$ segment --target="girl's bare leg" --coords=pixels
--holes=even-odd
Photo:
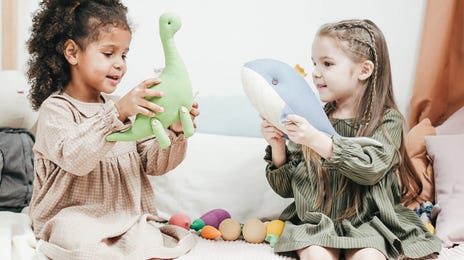
[[[301,260],[320,259],[327,259],[338,260],[340,251],[338,249],[328,248],[313,245],[299,250],[297,252],[298,255]]]
[[[372,248],[361,248],[363,249],[346,250],[345,252],[346,260],[362,260],[366,259],[373,260],[385,260],[386,258],[384,254],[383,256],[383,253],[376,249]]]

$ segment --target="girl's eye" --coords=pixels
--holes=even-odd
[[[105,53],[103,54],[107,57],[111,57],[112,53]]]
[[[127,59],[127,55],[123,54],[125,55],[122,55],[122,59],[125,60]]]
[[[333,63],[328,62],[324,62],[324,66],[328,67],[334,64],[331,64]]]

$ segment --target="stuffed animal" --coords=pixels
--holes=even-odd
[[[252,243],[260,243],[264,241],[266,236],[266,226],[261,220],[257,219],[248,219],[244,224],[242,230],[242,234],[245,241]]]
[[[285,223],[283,221],[279,220],[272,220],[266,224],[266,234],[265,241],[269,243],[272,248],[274,248],[275,243],[277,242],[279,238],[283,231]]]
[[[381,143],[371,138],[363,137],[342,137],[335,131],[323,109],[322,105],[304,78],[297,72],[301,67],[294,68],[283,62],[272,59],[258,59],[246,63],[243,67],[241,73],[243,87],[246,94],[251,103],[261,116],[265,118],[278,129],[287,134],[284,124],[286,123],[286,115],[295,114],[303,117],[317,129],[335,138],[347,138],[351,139],[362,146],[369,145],[382,146]]]
[[[236,220],[231,218],[227,218],[222,221],[219,226],[219,230],[223,239],[224,240],[228,241],[232,241],[236,240],[240,237],[241,233],[241,229],[242,227],[240,223]]]
[[[181,20],[176,14],[170,13],[163,13],[159,19],[159,24],[160,36],[163,47],[165,58],[165,67],[160,76],[161,83],[151,87],[161,91],[164,93],[163,97],[157,97],[145,98],[148,100],[155,103],[164,108],[164,112],[158,113],[153,117],[148,117],[139,113],[130,129],[124,132],[112,133],[106,137],[106,141],[136,141],[154,135],[162,148],[170,146],[170,140],[165,130],[172,124],[181,120],[184,134],[187,138],[194,134],[194,126],[189,112],[193,103],[193,94],[191,84],[187,70],[176,48],[173,36],[181,28]]]
[[[200,236],[204,238],[213,240],[217,239],[221,237],[221,232],[216,228],[212,226],[208,225],[207,225],[203,227],[200,232]]]
[[[231,216],[229,212],[223,209],[214,209],[209,211],[204,214],[199,218],[194,220],[190,226],[191,229],[198,231],[202,229],[203,227],[207,225],[212,226],[217,229],[218,228],[220,224],[224,219],[231,218]]]
[[[183,228],[187,230],[190,230],[191,221],[189,216],[185,214],[181,213],[178,213],[171,216],[168,221],[168,224],[173,225],[175,225]]]

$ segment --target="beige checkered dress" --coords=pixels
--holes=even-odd
[[[373,133],[373,138],[381,142],[383,147],[369,146],[362,146],[354,141],[345,139],[335,139],[331,157],[323,163],[324,168],[328,166],[332,187],[338,187],[342,175],[351,180],[351,185],[357,186],[362,194],[358,217],[342,220],[337,217],[353,202],[352,186],[348,186],[341,194],[336,195],[336,188],[332,188],[333,201],[330,216],[324,215],[325,202],[319,207],[314,206],[317,198],[321,191],[317,185],[317,177],[313,174],[309,174],[301,151],[301,146],[290,142],[287,148],[287,163],[277,169],[271,162],[271,151],[268,146],[265,159],[268,163],[266,175],[269,182],[274,191],[284,197],[294,197],[294,202],[283,211],[280,218],[286,221],[283,233],[275,247],[275,252],[289,252],[312,245],[317,245],[331,248],[350,249],[364,248],[368,247],[377,249],[390,259],[396,259],[403,254],[412,258],[417,258],[441,251],[440,239],[428,232],[414,212],[406,208],[399,203],[401,193],[395,172],[398,161],[398,157],[394,150],[401,144],[403,118],[397,110],[388,110],[385,114],[381,126]],[[337,132],[343,136],[353,136],[353,126],[351,120],[334,119],[332,123]]]
[[[158,217],[154,202],[154,193],[146,175],[161,175],[176,167],[184,159],[186,148],[186,140],[182,135],[178,136],[170,132],[172,145],[165,149],[160,149],[155,140],[151,139],[140,142],[105,142],[105,136],[112,132],[129,128],[117,119],[113,101],[104,96],[105,103],[86,103],[78,101],[65,94],[54,94],[42,104],[39,115],[34,151],[35,157],[35,175],[33,196],[30,206],[30,215],[32,219],[34,233],[40,241],[40,250],[51,259],[130,259],[173,258],[183,255],[193,247],[195,242],[193,235],[184,229],[159,223],[162,219]]]

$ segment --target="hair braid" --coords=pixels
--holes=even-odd
[[[373,100],[376,96],[376,88],[378,73],[378,65],[379,67],[376,44],[376,41],[372,26],[363,20],[348,20],[334,25],[333,28],[335,30],[351,30],[359,28],[368,33],[370,39],[363,39],[360,34],[352,33],[354,34],[348,34],[353,37],[352,41],[358,42],[368,47],[370,50],[372,57],[371,57],[374,64],[374,69],[372,77],[369,81],[367,88],[367,92],[365,96],[367,100],[365,109],[363,109],[363,113],[359,119],[360,125],[358,132],[361,135],[366,134],[365,133],[369,127],[369,123],[372,118],[372,108]]]

